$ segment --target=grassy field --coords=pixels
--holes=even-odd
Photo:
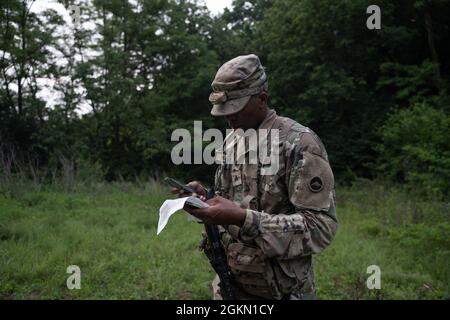
[[[160,236],[156,236],[159,207],[168,196],[168,190],[155,184],[135,185],[122,183],[101,185],[74,192],[50,191],[17,191],[0,194],[0,299],[209,299],[211,295],[210,284],[213,274],[207,260],[197,248],[202,226],[187,220],[183,213],[174,216]],[[337,190],[340,228],[334,243],[314,260],[319,299],[444,299],[449,297],[450,277],[450,204],[422,201],[396,189],[388,189],[373,183],[360,183],[352,188],[341,188]],[[78,265],[81,270],[81,290],[70,290],[65,286],[68,275],[66,270],[69,265]],[[368,265],[378,265],[381,270],[381,290],[368,290],[366,285]]]

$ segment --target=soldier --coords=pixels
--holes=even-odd
[[[220,67],[212,83],[213,92],[209,99],[213,106],[211,115],[226,117],[231,129],[260,129],[277,130],[279,136],[278,167],[275,172],[263,175],[261,171],[263,166],[259,160],[257,164],[245,163],[223,163],[219,165],[215,177],[216,197],[207,201],[210,207],[198,209],[186,206],[186,211],[208,223],[219,225],[222,241],[233,278],[233,285],[237,299],[316,299],[312,261],[312,254],[320,252],[331,243],[336,232],[337,224],[333,175],[324,146],[319,138],[313,131],[291,119],[279,116],[268,105],[268,88],[267,77],[258,57],[251,54],[234,58]],[[207,191],[197,180],[188,184],[203,199]],[[222,299],[217,275],[213,282],[214,299]],[[226,137],[224,153],[228,152],[227,143],[231,138]]]

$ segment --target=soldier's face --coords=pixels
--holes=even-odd
[[[250,100],[242,110],[237,113],[227,116],[226,117],[227,121],[229,125],[232,129],[237,129],[239,128],[245,130],[252,128],[257,129],[266,116],[267,110],[266,104],[267,102],[267,94],[263,93],[257,96],[252,96]]]

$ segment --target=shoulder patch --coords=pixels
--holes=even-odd
[[[312,178],[309,183],[309,188],[311,191],[316,193],[321,191],[323,187],[323,183],[321,178],[317,176],[316,176]]]
[[[332,171],[327,160],[315,154],[307,152],[303,152],[303,165],[299,168],[292,172],[289,190],[291,190],[290,197],[291,203],[300,208],[305,209],[312,209],[318,211],[327,211],[330,206],[330,195],[334,187],[334,179]]]

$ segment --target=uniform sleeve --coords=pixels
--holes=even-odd
[[[290,201],[295,208],[295,212],[291,214],[271,214],[247,209],[246,218],[239,235],[242,241],[255,243],[268,257],[282,259],[290,259],[320,252],[331,243],[336,232],[337,224],[335,209],[334,182],[333,174],[324,148],[318,137],[311,132],[298,134],[291,142],[287,142],[285,146],[286,158],[286,173],[285,180]]]

